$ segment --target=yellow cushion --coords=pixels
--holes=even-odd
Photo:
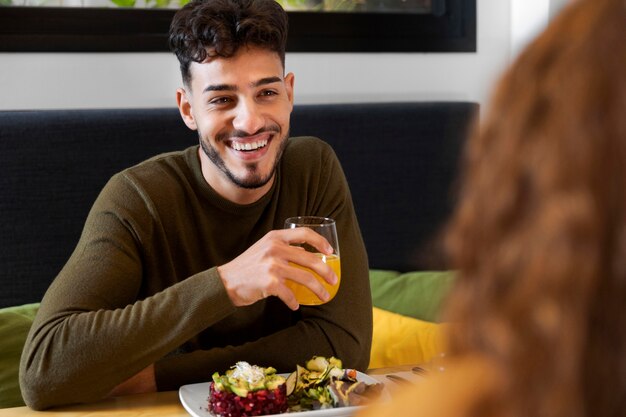
[[[373,338],[369,368],[375,368],[411,364],[417,364],[429,361],[432,357],[444,351],[444,339],[443,334],[446,325],[428,322],[405,316],[374,307],[373,312]]]

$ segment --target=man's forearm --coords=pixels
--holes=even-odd
[[[234,307],[224,304],[221,310],[216,299],[206,295],[206,279],[201,276],[193,276],[175,289],[170,289],[120,310],[102,310],[73,314],[67,313],[66,317],[59,319],[59,312],[52,307],[43,311],[36,321],[22,357],[20,372],[20,382],[25,401],[32,408],[40,409],[77,402],[88,402],[98,400],[108,395],[115,387],[134,373],[156,361],[182,344],[206,327],[207,322],[220,320]],[[196,314],[187,316],[190,305]],[[54,321],[49,317],[58,317]]]
[[[362,324],[348,330],[343,326],[335,324],[330,320],[319,318],[308,318],[292,326],[252,342],[237,346],[230,346],[196,351],[175,356],[169,356],[157,362],[155,368],[158,390],[173,390],[184,384],[210,381],[212,372],[222,372],[228,369],[238,361],[245,361],[262,366],[273,366],[280,372],[291,372],[297,364],[303,364],[314,355],[330,356],[334,355],[345,361],[344,365],[364,370],[367,366],[367,359],[362,360],[358,358],[369,357],[371,329],[367,328],[368,324]]]

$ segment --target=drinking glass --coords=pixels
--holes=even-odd
[[[299,216],[289,218],[285,220],[284,228],[288,229],[300,227],[308,227],[324,237],[333,248],[333,254],[329,255],[321,253],[314,247],[305,243],[297,245],[308,251],[316,254],[325,263],[331,267],[335,273],[338,279],[336,284],[332,285],[312,270],[290,262],[290,265],[310,272],[324,287],[328,292],[330,296],[329,301],[335,296],[339,288],[341,275],[339,247],[335,220],[329,218],[313,216]],[[319,305],[324,303],[309,288],[296,282],[291,280],[287,280],[286,284],[293,292],[300,305]]]

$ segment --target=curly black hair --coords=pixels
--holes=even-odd
[[[279,56],[284,68],[288,23],[287,12],[274,0],[195,0],[188,3],[176,13],[170,26],[169,37],[169,46],[179,60],[183,82],[188,86],[191,80],[189,69],[191,62],[202,62],[210,56],[231,57],[243,46],[256,46],[276,52]]]

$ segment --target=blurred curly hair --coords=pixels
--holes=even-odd
[[[169,46],[179,60],[183,82],[188,86],[191,80],[190,67],[192,62],[200,63],[211,57],[233,57],[242,46],[254,46],[273,51],[277,53],[284,68],[288,25],[287,13],[275,0],[194,0],[187,4],[176,13],[170,26],[169,37]]]
[[[603,417],[623,416],[626,409],[626,204],[626,6],[625,0],[579,0],[570,4],[520,56],[500,81],[485,117],[468,144],[460,202],[449,228],[447,243],[459,280],[448,302],[447,319],[460,324],[450,341],[450,354],[479,353],[491,359],[510,378],[509,385],[500,387],[498,416]]]

